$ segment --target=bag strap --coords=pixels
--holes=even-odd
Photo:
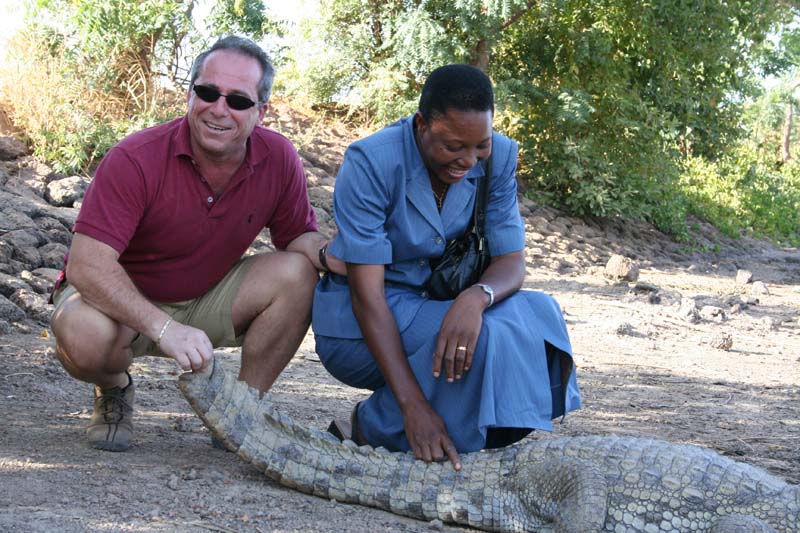
[[[474,209],[474,213],[472,223],[472,229],[479,238],[482,244],[484,238],[486,214],[490,185],[492,174],[492,154],[486,159],[485,170],[485,175],[483,179],[479,178]]]

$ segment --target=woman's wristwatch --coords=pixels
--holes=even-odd
[[[489,302],[487,308],[491,307],[493,305],[495,296],[492,287],[486,284],[478,283],[473,286],[481,288],[485,294],[487,294],[489,298]]]

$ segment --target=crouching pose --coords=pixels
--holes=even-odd
[[[96,448],[121,452],[131,446],[134,385],[128,370],[134,357],[148,354],[172,357],[184,370],[204,368],[216,346],[243,346],[240,379],[263,392],[268,389],[296,351],[309,326],[313,290],[318,279],[319,257],[317,252],[326,239],[317,232],[317,220],[308,199],[302,163],[288,139],[259,125],[267,110],[274,70],[265,52],[250,40],[227,36],[199,55],[192,68],[187,115],[174,121],[135,133],[111,149],[100,165],[86,195],[74,227],[75,234],[64,273],[52,296],[56,307],[52,321],[57,356],[71,376],[95,385],[94,411],[88,430],[89,443]],[[269,228],[277,252],[241,258],[263,227]]]
[[[466,65],[448,65],[432,72],[423,87],[417,113],[349,146],[337,178],[333,202],[339,234],[319,255],[345,261],[347,277],[328,272],[316,287],[312,322],[318,354],[329,373],[348,385],[374,391],[370,397],[355,407],[349,424],[333,423],[330,430],[342,437],[395,451],[411,451],[425,461],[447,458],[459,469],[459,453],[504,446],[519,440],[534,429],[552,430],[552,420],[581,406],[569,339],[559,305],[549,295],[520,289],[525,275],[524,228],[518,208],[515,175],[518,149],[513,141],[492,131],[494,106],[492,84],[482,71]],[[492,262],[479,281],[448,301],[430,299],[425,289],[433,262],[440,257],[448,241],[464,233],[472,216],[478,182],[486,178],[482,162],[491,156],[493,162],[485,227]]]

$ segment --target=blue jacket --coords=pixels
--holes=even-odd
[[[412,115],[350,145],[347,150],[337,178],[334,196],[334,216],[339,232],[329,248],[331,254],[353,264],[385,264],[386,298],[401,332],[407,327],[426,297],[423,287],[430,275],[430,260],[442,256],[446,242],[464,233],[473,213],[477,181],[485,177],[485,167],[479,162],[463,179],[450,186],[441,213],[437,209],[428,174],[414,139]],[[525,244],[524,227],[518,208],[516,182],[517,144],[507,137],[494,132],[492,139],[492,175],[486,222],[486,234],[491,255],[496,256],[522,250]],[[317,335],[355,339],[363,337],[353,312],[346,278],[327,273],[317,285],[313,308],[312,325]]]

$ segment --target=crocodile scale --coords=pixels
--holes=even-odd
[[[379,508],[401,515],[423,520],[437,519],[489,531],[611,531],[676,532],[681,531],[740,532],[773,531],[800,532],[800,486],[791,485],[761,469],[731,460],[705,448],[634,437],[594,436],[526,441],[503,449],[462,454],[463,469],[457,473],[449,463],[424,463],[408,453],[395,453],[339,441],[326,432],[301,426],[272,406],[267,395],[259,399],[258,393],[213,362],[205,371],[183,374],[179,380],[181,391],[208,428],[232,450],[278,484],[329,499]]]

